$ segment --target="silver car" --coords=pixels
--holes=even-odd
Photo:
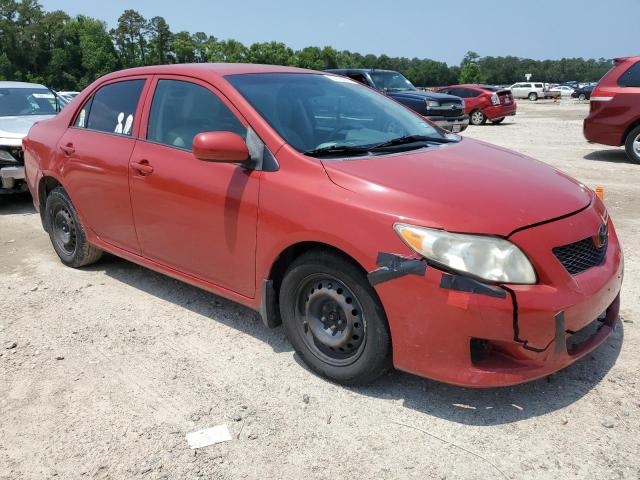
[[[27,190],[25,182],[22,143],[22,138],[26,135],[33,124],[56,115],[67,102],[62,98],[43,85],[30,83],[6,81],[0,81],[0,194],[22,192]]]

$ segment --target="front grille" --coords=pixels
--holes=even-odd
[[[596,247],[592,238],[590,237],[577,242],[562,246],[553,248],[553,253],[571,275],[576,275],[592,267],[597,266],[602,264],[606,255],[608,241],[606,240],[600,248]]]
[[[446,102],[441,104],[441,107],[438,109],[434,109],[436,113],[442,115],[446,117],[458,117],[464,113],[464,107],[458,102]]]

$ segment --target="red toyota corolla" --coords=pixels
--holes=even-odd
[[[465,105],[465,113],[469,115],[471,124],[476,125],[484,125],[488,119],[491,123],[497,124],[502,123],[507,116],[513,116],[516,114],[517,106],[510,90],[492,86],[482,85],[455,85],[437,89],[438,92],[454,95],[463,98]]]
[[[542,377],[567,366],[600,345],[617,325],[623,266],[619,242],[603,203],[587,187],[545,164],[499,147],[445,132],[398,103],[347,78],[326,73],[275,66],[200,64],[145,67],[110,74],[94,82],[55,118],[34,125],[24,143],[27,181],[54,249],[64,264],[76,268],[96,261],[104,250],[257,309],[267,326],[283,324],[288,339],[311,369],[339,383],[369,382],[392,367],[454,384],[483,387],[514,384]]]

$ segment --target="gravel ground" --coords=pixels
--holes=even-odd
[[[76,271],[61,266],[26,196],[0,199],[0,479],[61,478],[252,478],[519,479],[639,479],[640,407],[639,380],[640,260],[636,252],[640,242],[639,166],[627,163],[622,150],[587,144],[581,135],[581,122],[589,106],[570,102],[520,102],[518,115],[502,124],[469,128],[465,134],[528,153],[575,176],[590,186],[605,186],[607,206],[614,219],[627,257],[622,309],[624,322],[610,339],[586,359],[547,379],[511,388],[480,390],[457,388],[395,371],[369,387],[344,389],[308,373],[286,341],[281,328],[267,331],[253,312],[231,302],[111,256],[88,268]],[[188,448],[185,433],[226,422],[234,440],[195,451]]]

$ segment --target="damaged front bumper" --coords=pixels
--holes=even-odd
[[[21,165],[17,166],[0,166],[0,193],[15,193],[24,192],[27,190],[27,186],[25,182],[25,173],[24,166]]]
[[[541,378],[568,366],[596,348],[614,331],[618,318],[623,268],[622,254],[614,228],[609,219],[609,234],[606,257],[602,263],[572,277],[552,253],[552,248],[591,236],[602,222],[602,214],[592,206],[570,217],[514,233],[508,238],[530,255],[540,278],[539,284],[532,285],[491,286],[429,267],[424,275],[409,274],[375,285],[386,311],[393,341],[393,359],[395,368],[460,386],[489,387],[513,385]]]

